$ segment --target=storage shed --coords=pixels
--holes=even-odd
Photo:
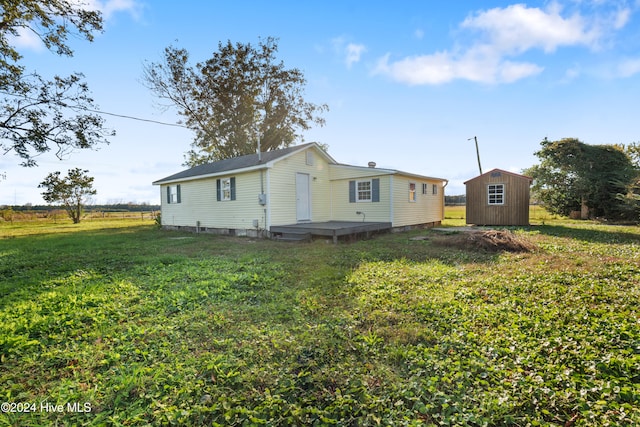
[[[497,225],[506,226],[529,225],[529,212],[531,177],[526,176],[498,169],[497,168],[464,182],[466,189],[466,223],[478,225]]]

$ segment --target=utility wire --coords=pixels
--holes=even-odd
[[[155,120],[136,117],[132,116],[113,113],[86,108],[74,107],[86,111],[106,115],[123,118],[139,121],[152,123],[167,126],[178,127],[182,128],[189,129],[187,126],[175,123],[162,122]]]
[[[114,113],[86,108],[87,107],[73,106],[73,107],[58,103],[64,107],[76,110],[81,110],[98,114],[107,115],[122,118],[139,121],[162,125],[167,126],[178,127],[186,129],[190,129],[187,126],[175,123],[171,123],[137,117],[133,116]],[[12,96],[14,97],[28,99],[32,101],[37,101],[37,99],[32,97],[20,96],[8,92],[0,91],[0,94]]]

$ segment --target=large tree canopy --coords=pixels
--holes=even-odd
[[[50,51],[59,55],[72,56],[73,52],[67,42],[69,36],[78,35],[89,41],[93,41],[93,33],[102,30],[102,18],[98,11],[88,10],[80,2],[68,0],[1,0],[0,5],[0,126],[0,150],[5,154],[13,152],[20,157],[24,166],[36,166],[35,157],[56,147],[56,154],[59,158],[75,148],[91,148],[102,142],[106,143],[106,136],[114,134],[103,128],[103,118],[89,112],[96,109],[86,84],[82,82],[82,74],[76,74],[66,77],[55,76],[52,80],[47,80],[34,71],[28,71],[21,63],[22,56],[14,45],[17,37],[35,34]]]
[[[186,155],[186,164],[191,166],[217,160],[255,153],[259,142],[261,151],[267,151],[292,145],[297,140],[303,139],[300,132],[309,129],[312,123],[323,125],[325,121],[316,114],[327,110],[327,105],[317,105],[304,101],[303,94],[306,81],[301,70],[285,68],[284,63],[276,61],[277,41],[273,38],[268,38],[257,45],[237,43],[220,43],[212,58],[193,67],[189,65],[189,55],[186,50],[170,46],[165,49],[163,62],[144,64],[143,80],[149,89],[160,99],[169,103],[164,106],[175,106],[184,120],[184,124],[195,132],[192,148]]]
[[[583,203],[588,207],[591,216],[615,220],[633,217],[629,204],[624,202],[624,197],[628,194],[638,175],[638,170],[623,147],[616,145],[589,145],[573,138],[567,138],[557,141],[542,140],[540,151],[535,153],[542,162],[524,172],[534,178],[533,194],[552,212],[563,215],[569,215],[571,211],[580,210]]]

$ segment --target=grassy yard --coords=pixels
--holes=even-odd
[[[532,221],[536,226],[514,232],[538,247],[532,253],[482,252],[442,245],[434,230],[381,235],[372,240],[334,245],[321,242],[298,244],[160,231],[148,220],[43,223],[39,225],[0,224],[0,403],[0,425],[25,426],[56,425],[357,425],[573,426],[640,425],[640,228],[561,220],[540,211]],[[455,210],[447,210],[447,225],[464,224]]]

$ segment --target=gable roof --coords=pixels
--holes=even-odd
[[[314,147],[325,156],[330,163],[336,163],[334,159],[332,158],[315,143],[309,143],[305,144],[292,146],[286,148],[262,152],[260,158],[257,153],[222,160],[193,167],[161,179],[153,182],[154,185],[172,182],[183,181],[197,179],[224,174],[232,171],[237,172],[241,172],[267,168],[272,167],[273,163],[284,158],[311,147]]]
[[[532,183],[533,179],[531,177],[515,173],[500,169],[496,168],[493,169],[483,174],[470,179],[464,182],[465,185],[469,182],[476,180],[497,172],[504,174],[510,175],[515,177],[528,180],[530,184]]]

